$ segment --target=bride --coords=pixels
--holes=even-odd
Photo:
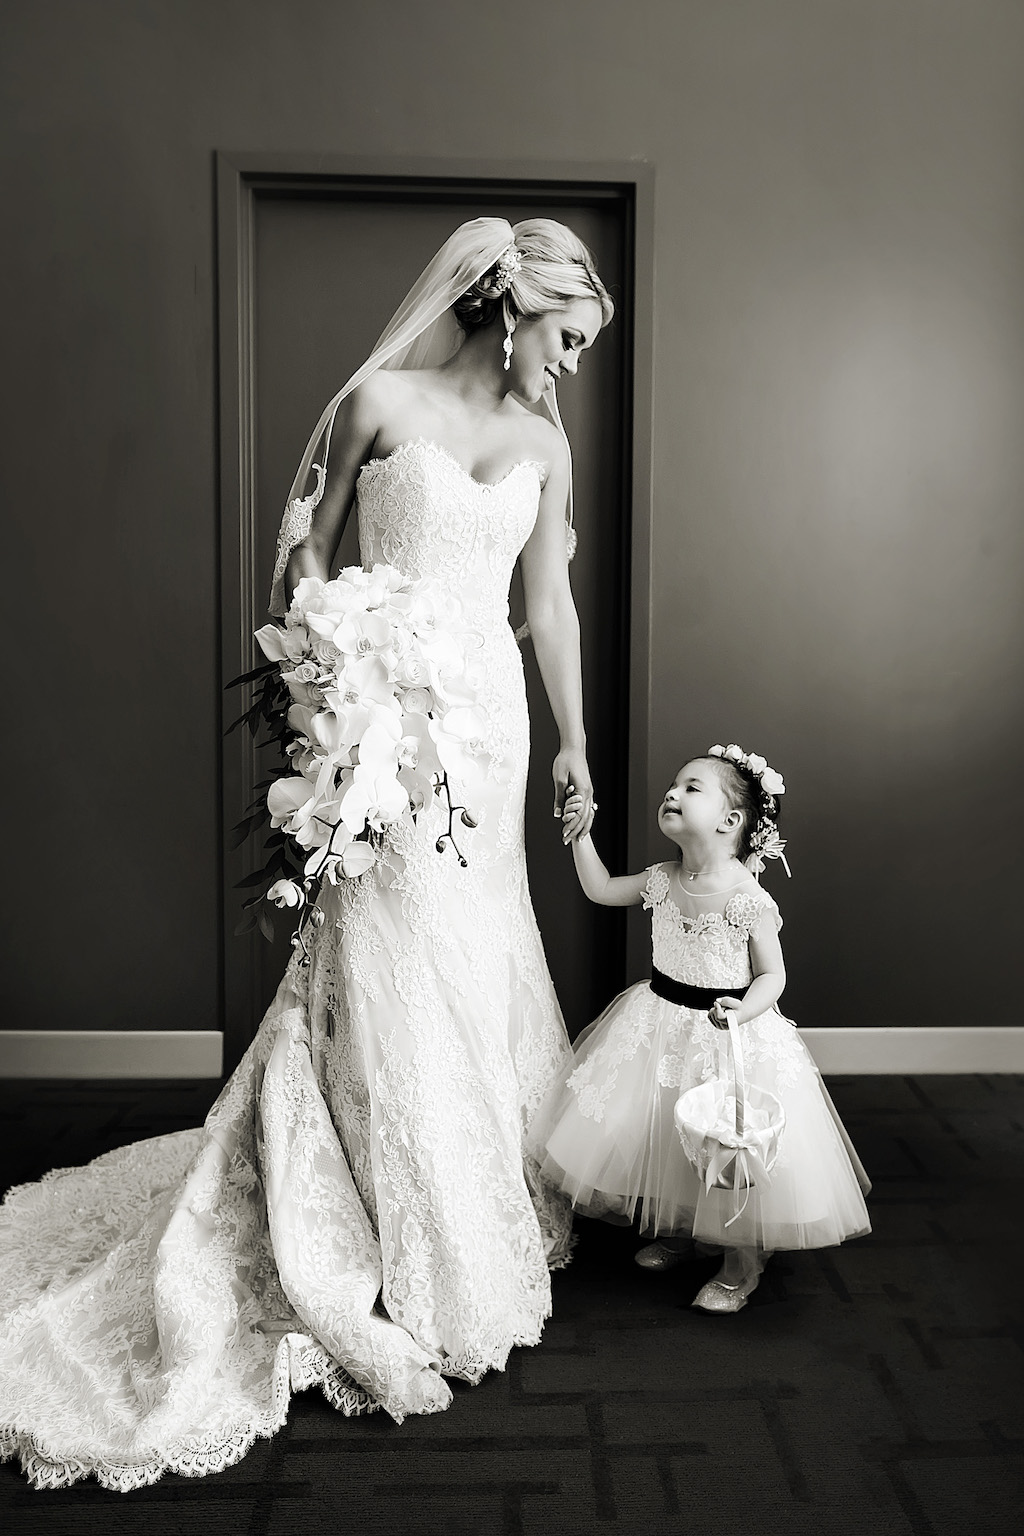
[[[565,832],[587,831],[594,808],[583,733],[578,626],[566,571],[571,549],[571,462],[554,395],[613,312],[589,253],[568,228],[549,220],[476,219],[460,227],[424,271],[365,364],[327,407],[304,455],[282,525],[271,610],[282,614],[299,579],[330,574],[347,514],[356,506],[362,564],[387,563],[456,595],[479,646],[473,658],[488,726],[482,767],[456,789],[478,823],[458,843],[466,864],[435,848],[448,822],[439,800],[388,828],[380,861],[363,875],[323,888],[306,950],[297,950],[252,1044],[200,1129],[149,1139],[11,1192],[0,1213],[0,1456],[18,1455],[35,1486],[58,1487],[90,1474],[116,1490],[152,1482],[168,1469],[194,1476],[225,1468],[284,1422],[290,1392],[316,1384],[346,1414],[382,1407],[397,1421],[449,1405],[448,1375],[472,1382],[504,1365],[512,1346],[537,1343],[551,1304],[548,1271],[568,1261],[569,1211],[523,1158],[524,1131],[569,1050],[527,891],[523,818],[529,740],[522,661],[508,622],[508,581],[519,558],[533,643],[562,744],[553,768],[556,815],[571,783],[584,802]]]

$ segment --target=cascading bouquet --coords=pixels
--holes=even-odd
[[[278,845],[265,870],[242,884],[252,884],[278,871],[293,877],[278,879],[264,895],[278,906],[302,909],[297,940],[321,886],[364,874],[378,860],[383,830],[406,815],[416,816],[436,793],[446,795],[449,825],[436,842],[439,853],[450,842],[463,866],[467,862],[453,839],[455,815],[470,827],[477,823],[467,807],[452,805],[448,774],[464,779],[484,751],[485,716],[479,705],[473,656],[481,641],[463,622],[458,602],[427,580],[411,580],[391,566],[377,565],[370,571],[350,566],[329,582],[307,576],[298,583],[283,625],[269,624],[255,634],[269,664],[246,677],[262,680],[262,692],[244,718],[255,732],[261,719],[282,744],[291,771],[270,782],[265,805],[238,827],[243,838],[268,812]],[[282,847],[289,837],[301,851],[301,874]],[[273,932],[261,915],[263,932]],[[264,900],[257,894],[246,905]]]

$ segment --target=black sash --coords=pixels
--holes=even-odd
[[[668,976],[653,966],[650,984],[651,991],[661,998],[676,1005],[697,1009],[710,1009],[720,996],[734,995],[735,988],[706,988],[678,981]]]

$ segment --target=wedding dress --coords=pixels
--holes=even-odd
[[[284,1422],[290,1392],[316,1384],[346,1414],[382,1407],[394,1418],[445,1409],[451,1397],[445,1374],[473,1382],[504,1365],[511,1347],[536,1343],[550,1308],[549,1270],[566,1262],[571,1237],[567,1202],[540,1183],[522,1148],[533,1114],[571,1055],[529,899],[523,841],[528,725],[522,663],[508,620],[509,577],[537,516],[543,469],[524,460],[495,485],[478,483],[445,449],[417,439],[362,467],[356,493],[363,563],[385,562],[458,593],[479,645],[472,658],[489,724],[481,770],[453,789],[478,826],[455,825],[459,852],[434,846],[450,823],[440,800],[389,830],[381,863],[321,895],[322,927],[309,926],[310,961],[296,953],[252,1044],[200,1129],[150,1139],[12,1191],[0,1213],[0,1455],[18,1455],[36,1486],[56,1487],[93,1473],[105,1486],[128,1490],[170,1470],[197,1475],[225,1468]]]

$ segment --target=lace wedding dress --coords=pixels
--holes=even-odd
[[[567,1261],[570,1236],[568,1203],[540,1183],[522,1148],[534,1111],[571,1055],[528,895],[523,840],[528,724],[521,658],[507,621],[510,572],[536,518],[542,469],[523,461],[496,485],[479,484],[443,449],[418,440],[364,466],[356,486],[362,556],[457,591],[481,644],[473,660],[489,719],[486,767],[456,790],[479,824],[455,834],[466,863],[434,846],[449,820],[439,801],[393,828],[379,866],[324,893],[308,966],[296,954],[249,1050],[200,1129],[150,1139],[11,1192],[0,1214],[0,1454],[18,1455],[36,1486],[56,1487],[93,1473],[105,1486],[128,1490],[172,1470],[197,1475],[225,1468],[284,1422],[290,1391],[317,1384],[345,1414],[383,1408],[394,1418],[444,1409],[451,1399],[444,1374],[473,1382],[504,1365],[512,1346],[536,1343],[550,1308],[549,1270]]]

